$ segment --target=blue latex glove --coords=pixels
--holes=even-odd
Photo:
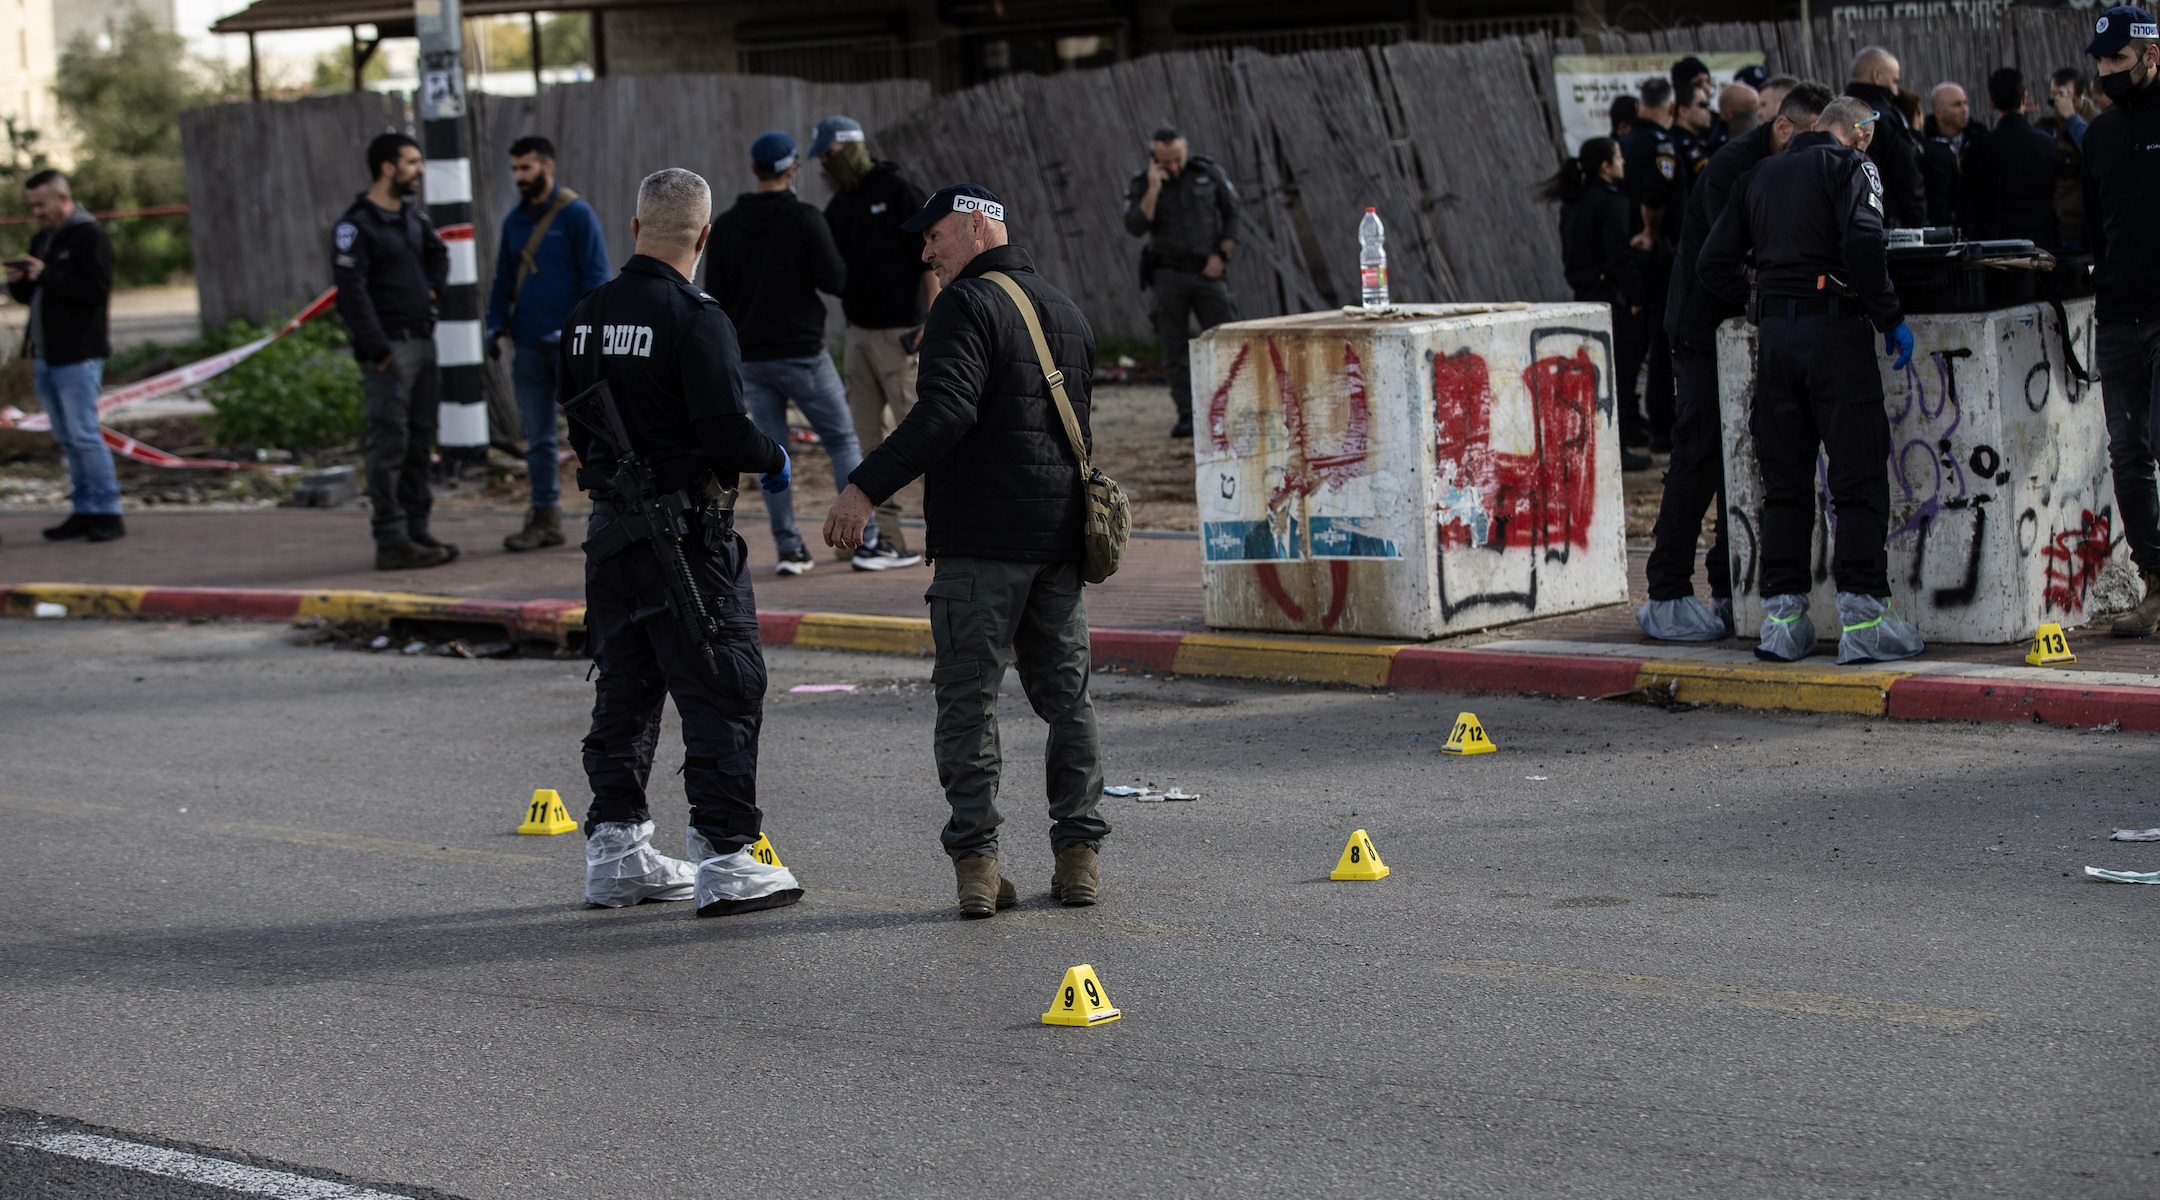
[[[783,447],[783,464],[779,471],[760,475],[760,487],[767,494],[777,494],[788,490],[791,482],[791,463]],[[1909,333],[1906,339],[1909,345],[1910,339]]]
[[[1908,365],[1914,352],[1915,343],[1914,336],[1907,323],[1901,321],[1899,325],[1884,334],[1884,353],[1897,355],[1893,364],[1893,370],[1902,370]]]

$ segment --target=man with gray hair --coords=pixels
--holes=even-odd
[[[634,252],[617,277],[578,302],[561,332],[557,378],[580,468],[577,481],[594,501],[586,538],[587,638],[599,672],[591,728],[584,741],[584,764],[593,795],[587,819],[586,903],[610,907],[694,897],[701,918],[793,904],[803,892],[791,872],[750,854],[764,827],[756,799],[757,757],[766,679],[745,546],[732,521],[740,474],[755,471],[769,495],[785,492],[791,475],[785,450],[758,432],[747,415],[736,329],[716,299],[689,282],[711,233],[711,191],[704,178],[672,167],[643,180],[632,226]],[[681,772],[690,807],[685,862],[654,851],[646,793],[665,700],[673,697],[687,751]],[[642,504],[662,509],[699,612],[683,610],[682,589],[655,553],[653,521],[638,519]],[[650,494],[629,495],[625,451],[634,452],[651,471]],[[619,412],[623,447],[610,423],[592,424],[603,383]]]

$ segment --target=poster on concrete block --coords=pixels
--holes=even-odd
[[[1407,319],[1372,321],[1325,313],[1223,325],[1193,343],[1194,380],[1201,427],[1194,442],[1209,623],[1212,627],[1334,633],[1419,639],[1625,599],[1624,550],[1612,392],[1610,318],[1602,305],[1530,305],[1498,314],[1481,305],[1435,306]]]
[[[2073,376],[2066,363],[2093,364],[2092,301],[2067,301],[2068,333],[2048,306],[2036,304],[1979,313],[1915,315],[1907,318],[1917,341],[1912,362],[1900,372],[1879,356],[1890,433],[1888,559],[1893,609],[1932,642],[2002,644],[2026,641],[2041,622],[2074,627],[2135,602],[2139,589],[2116,512],[2100,389]],[[1753,328],[1734,320],[1719,330],[1719,364],[1736,621],[1742,636],[1754,636],[1761,626],[1762,482],[1748,417],[1755,361]],[[1818,454],[1808,557],[1810,612],[1820,632],[1835,637],[1834,498],[1827,492],[1827,459]]]
[[[1610,105],[1620,95],[1636,95],[1643,81],[1649,78],[1670,78],[1671,65],[1692,54],[1709,68],[1713,89],[1731,82],[1739,68],[1766,62],[1761,52],[1692,52],[1674,51],[1634,55],[1564,55],[1553,58],[1554,89],[1566,148],[1570,154],[1578,153],[1583,142],[1593,138],[1611,136]]]

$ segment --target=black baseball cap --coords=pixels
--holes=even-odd
[[[2096,57],[2108,56],[2119,52],[2133,39],[2153,40],[2160,39],[2160,27],[2156,27],[2155,18],[2148,10],[2136,6],[2124,5],[2111,8],[2097,19],[2094,37],[2085,49],[2085,55]]]
[[[931,196],[920,212],[902,224],[901,228],[908,232],[921,233],[950,212],[981,212],[990,219],[1002,221],[1006,219],[1005,207],[997,195],[981,185],[973,183],[961,183],[944,187]]]

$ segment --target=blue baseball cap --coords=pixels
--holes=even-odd
[[[774,130],[765,133],[758,137],[751,148],[751,158],[757,167],[770,171],[783,171],[796,164],[796,144],[792,136],[783,131]]]
[[[993,192],[979,184],[963,183],[946,186],[932,195],[920,211],[900,226],[905,232],[922,233],[940,219],[952,212],[980,212],[991,219],[1002,222],[1006,220],[1005,206]]]
[[[1769,75],[1765,66],[1758,64],[1742,66],[1734,75],[1734,81],[1743,83],[1760,91],[1768,81]]]
[[[837,143],[852,142],[860,143],[865,140],[861,125],[852,118],[838,114],[821,121],[815,128],[807,157],[821,160]]]
[[[2102,57],[2118,53],[2133,39],[2160,40],[2160,24],[2156,24],[2154,16],[2145,9],[2137,6],[2124,5],[2111,8],[2097,19],[2094,37],[2084,50],[2087,56]]]

